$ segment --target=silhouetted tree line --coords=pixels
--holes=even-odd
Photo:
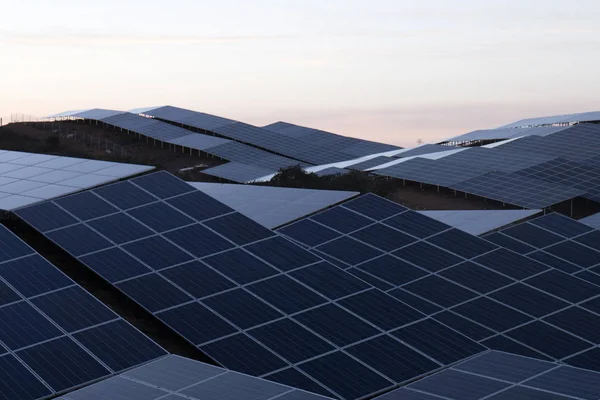
[[[324,176],[318,176],[317,174],[306,172],[301,166],[294,166],[282,169],[268,182],[262,183],[262,185],[269,186],[312,189],[331,190],[357,191],[362,194],[367,193],[374,193],[381,196],[386,196],[395,189],[395,185],[393,181],[371,175],[369,173],[360,171],[351,171],[345,174],[340,174]]]

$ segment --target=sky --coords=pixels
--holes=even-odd
[[[420,139],[430,143],[477,129],[494,128],[522,118],[600,110],[600,24],[600,2],[596,0],[347,0],[160,0],[104,0],[100,1],[62,0],[0,0],[3,15],[0,27],[0,114],[6,123],[12,113],[44,116],[72,109],[101,108],[124,110],[146,106],[171,105],[201,111],[262,126],[281,120],[341,134],[412,147]]]

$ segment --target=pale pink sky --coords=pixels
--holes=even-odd
[[[407,0],[256,0],[252,2],[237,0],[171,0],[167,3],[155,0],[106,0],[94,3],[71,0],[0,0],[3,16],[0,34],[0,116],[21,113],[42,116],[71,109],[98,108],[128,109],[152,105],[175,105],[261,125],[281,120],[343,134],[408,146],[414,145],[419,137],[429,143],[472,130],[495,127],[526,117],[600,110],[598,66],[600,62],[600,3],[596,0],[491,0],[487,1]]]

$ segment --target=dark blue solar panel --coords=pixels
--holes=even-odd
[[[421,241],[396,251],[392,254],[398,257],[431,272],[435,272],[459,263],[463,261],[462,259],[444,250]]]
[[[14,350],[62,335],[61,331],[57,328],[46,318],[31,306],[24,302],[20,302],[0,308],[0,339],[9,349]]]
[[[497,272],[501,273],[517,280],[521,280],[549,269],[549,267],[522,255],[504,249],[500,249],[493,252],[477,258],[474,261]]]
[[[590,270],[585,270],[573,275],[579,278],[594,284],[600,286],[600,274],[593,272]],[[600,271],[600,267],[594,268],[598,271]]]
[[[346,351],[355,357],[373,367],[378,371],[396,382],[403,382],[427,372],[439,368],[440,365],[412,349],[389,336],[383,335],[350,347]]]
[[[273,278],[262,281],[248,286],[247,289],[285,313],[292,314],[327,302],[328,300],[311,290],[284,275],[280,275]]]
[[[504,276],[491,271],[471,262],[466,262],[440,272],[440,275],[457,283],[480,293],[486,293],[508,285],[514,282],[513,280]]]
[[[17,355],[24,361],[46,382],[56,391],[62,391],[100,378],[109,375],[110,372],[71,339],[67,337],[64,337],[19,351]]]
[[[351,234],[352,237],[384,251],[389,252],[405,246],[417,240],[410,236],[381,224],[375,224],[362,229]]]
[[[428,241],[445,249],[466,258],[470,258],[478,256],[491,251],[497,248],[497,246],[491,243],[456,229],[453,229],[429,238]]]
[[[120,209],[125,210],[143,205],[157,200],[156,198],[145,191],[128,182],[121,182],[114,184],[96,189],[95,193],[99,195]]]
[[[544,228],[562,236],[569,238],[591,231],[593,228],[581,223],[575,221],[567,217],[554,213],[529,221],[532,224]]]
[[[373,223],[373,221],[355,213],[340,207],[334,207],[334,208],[318,214],[311,217],[311,219],[323,224],[333,229],[343,233],[348,233],[355,231]]]
[[[425,315],[388,295],[376,289],[371,290],[354,295],[341,300],[338,304],[349,310],[355,314],[377,326],[383,330],[388,331],[426,317]]]
[[[420,311],[428,315],[442,310],[442,308],[428,301],[418,297],[402,289],[396,289],[388,292],[388,294]]]
[[[584,268],[588,268],[600,264],[600,252],[589,248],[572,241],[566,241],[552,246],[545,249],[546,252]]]
[[[21,240],[16,236],[9,231],[6,227],[2,226],[0,229],[0,262],[6,261],[15,258],[35,253],[34,251]]]
[[[330,351],[335,349],[333,346],[290,319],[284,319],[260,327],[247,332],[253,337],[267,347],[272,349],[276,353],[292,363],[297,363]],[[286,341],[281,339],[286,337]]]
[[[99,219],[91,221],[88,224],[95,230],[117,244],[121,244],[127,242],[139,239],[153,234],[152,231],[125,214],[116,214]]]
[[[22,299],[21,296],[14,291],[7,285],[4,282],[0,281],[0,306],[18,301]]]
[[[380,251],[369,246],[361,243],[349,237],[345,236],[317,247],[318,250],[327,254],[352,266],[356,265],[376,257],[382,254]]]
[[[230,289],[236,286],[233,282],[219,274],[210,268],[198,261],[193,261],[189,263],[160,271],[162,275],[196,298],[201,298],[207,296],[226,290]]]
[[[49,389],[44,386],[33,374],[12,355],[5,355],[0,358],[0,371],[2,371],[2,379],[0,379],[0,397],[6,400],[17,399],[28,400],[32,400],[48,396],[52,394]]]
[[[528,223],[523,223],[502,231],[502,233],[526,243],[536,248],[542,248],[559,242],[565,239],[548,231]]]
[[[288,368],[284,370],[264,377],[265,379],[308,391],[330,397],[336,397],[332,393],[326,390],[325,388],[302,372],[294,368]]]
[[[530,278],[524,282],[527,283],[541,290],[571,302],[577,303],[585,300],[600,294],[600,287],[559,271],[552,270],[543,274]]]
[[[111,248],[106,250],[92,254],[87,256],[81,257],[81,261],[109,282],[115,282],[141,275],[151,272],[151,270],[119,248]]]
[[[322,262],[293,272],[290,275],[322,294],[333,300],[370,288],[368,284],[346,272],[326,262]]]
[[[566,359],[564,362],[572,366],[596,371],[600,370],[600,348],[595,348]]]
[[[166,172],[163,171],[136,178],[130,181],[141,187],[156,196],[162,199],[168,198],[195,190],[192,186]]]
[[[539,321],[536,321],[526,325],[515,329],[507,333],[507,336],[517,341],[552,357],[556,359],[560,359],[592,347],[592,344]]]
[[[536,317],[540,317],[567,307],[570,304],[566,302],[525,285],[518,283],[517,284],[507,287],[490,295],[493,298],[502,303]]]
[[[449,307],[469,300],[477,296],[476,293],[455,284],[447,280],[432,275],[411,283],[403,287],[406,290],[414,294],[427,299],[443,307]]]
[[[228,241],[200,224],[196,224],[188,227],[178,229],[164,234],[164,236],[196,257],[202,257],[232,248],[235,246]]]
[[[78,333],[73,336],[77,340],[90,350],[103,362],[110,368],[117,372],[151,360],[166,354],[165,351],[159,348],[147,337],[123,320],[119,320],[111,323],[101,325]]]
[[[145,239],[124,245],[123,249],[130,253],[152,268],[156,270],[164,268],[191,260],[192,257],[161,237],[156,236]]]
[[[582,307],[592,311],[598,314],[600,314],[600,297],[593,299],[585,302],[581,304]]]
[[[326,385],[343,398],[350,399],[361,398],[392,386],[391,382],[342,352],[336,352],[301,365],[299,368],[304,371],[313,376],[317,376],[322,383]],[[339,373],[332,374],[333,369]]]
[[[232,209],[216,200],[208,195],[199,191],[194,191],[194,192],[168,200],[167,202],[176,208],[193,218],[199,221],[203,221],[207,219],[219,216],[233,211]]]
[[[198,303],[192,303],[159,313],[160,319],[192,343],[198,345],[237,332],[237,329],[208,309],[204,306]]]
[[[600,343],[600,316],[578,307],[573,307],[544,318],[544,321],[578,336],[593,343]]]
[[[53,290],[73,284],[73,282],[47,261],[37,254],[5,263],[0,266],[0,276],[5,279],[8,283],[25,297],[29,297]]]
[[[80,224],[54,231],[47,234],[48,237],[64,249],[76,257],[104,249],[113,246],[111,243],[85,225]]]
[[[535,248],[527,244],[517,240],[498,232],[486,236],[483,238],[499,246],[506,248],[520,254],[526,254],[536,250]]]
[[[569,400],[569,398],[564,396],[528,388],[520,386],[516,386],[507,389],[487,398],[490,400]]]
[[[452,370],[446,370],[420,381],[413,383],[410,387],[416,390],[421,390],[446,398],[466,400],[477,400],[483,398],[503,389],[510,387],[511,384],[495,380],[480,376],[468,374]]]
[[[44,204],[37,205],[16,211],[19,217],[27,221],[28,223],[41,232],[59,228],[74,224],[78,222],[76,219],[52,203],[42,203]]]
[[[518,311],[508,307],[500,303],[482,297],[456,307],[453,311],[482,325],[490,328],[498,332],[502,332],[520,325],[532,320],[532,318]]]
[[[499,335],[486,340],[481,343],[491,349],[525,356],[549,361],[551,358],[522,344],[516,342],[508,337]]]
[[[118,318],[117,315],[95,298],[76,285],[62,290],[54,292],[32,299],[32,303],[67,332],[72,332]]]
[[[377,220],[382,220],[403,212],[407,210],[407,208],[398,204],[372,194],[368,194],[343,204],[344,207],[352,210],[374,219]]]
[[[381,279],[395,286],[404,284],[420,278],[428,274],[427,272],[417,267],[389,255],[385,255],[375,259],[359,265],[357,268]]]
[[[90,192],[84,192],[56,200],[55,203],[78,218],[83,221],[104,216],[110,214],[120,211],[99,197]]]
[[[270,230],[261,226],[260,227],[252,220],[238,213],[234,213],[210,220],[205,222],[206,225],[235,243],[239,245],[243,245],[270,237],[275,234]]]
[[[430,218],[416,212],[409,211],[385,220],[382,222],[395,228],[403,231],[419,238],[425,238],[449,229],[450,227],[432,218]]]
[[[579,243],[585,245],[594,249],[600,251],[600,231],[598,230],[594,230],[594,231],[578,237],[574,240]]]
[[[157,274],[146,275],[123,282],[116,285],[116,286],[137,302],[150,311],[154,312],[178,305],[192,300],[192,298]]]
[[[294,244],[288,240],[280,237],[275,237],[270,239],[246,246],[246,249],[255,255],[279,269],[283,271],[289,271],[321,260],[318,257]]]
[[[284,316],[283,315],[263,301],[242,289],[232,290],[203,300],[204,304],[235,325],[242,329],[246,329]]]
[[[170,207],[163,203],[155,203],[127,211],[129,214],[154,230],[158,232],[163,232],[193,223],[194,221],[171,207]]]
[[[485,348],[462,335],[431,319],[428,319],[400,329],[391,333],[402,341],[420,350],[441,363],[446,364],[460,360],[485,350]]]
[[[333,304],[327,304],[316,309],[310,310],[295,316],[294,319],[339,346],[344,346],[378,334],[378,330],[354,316]]]
[[[280,369],[288,365],[286,362],[264,347],[244,334],[239,334],[202,346],[201,350],[209,355],[217,354],[221,363],[227,365],[233,370],[245,373],[250,373],[254,375],[261,375],[271,371]]]
[[[543,251],[537,251],[526,256],[542,263],[570,274],[577,272],[582,270],[582,268],[576,265],[564,260],[558,258],[554,256]]]
[[[278,231],[308,246],[313,247],[334,239],[340,235],[340,234],[322,225],[316,223],[309,219],[305,219],[283,228]]]
[[[384,291],[390,290],[394,288],[391,284],[384,281],[359,269],[353,267],[345,270],[347,272],[360,279],[366,282],[372,286]]]
[[[479,341],[494,335],[495,332],[477,323],[468,320],[450,311],[445,311],[435,315],[435,319],[462,334],[474,340]]]

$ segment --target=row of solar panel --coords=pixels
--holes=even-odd
[[[19,211],[20,216],[158,317],[206,353],[227,367],[240,371],[263,376],[327,395],[351,399],[366,396],[481,351],[483,347],[351,275],[265,229],[200,192],[192,191],[191,186],[165,173],[158,173]],[[424,347],[419,338],[436,336],[440,343]],[[367,198],[353,203],[355,208],[372,207]],[[368,305],[380,304],[376,312]],[[391,351],[395,354],[393,359],[386,355]],[[410,368],[402,366],[410,359]]]
[[[595,167],[596,150],[600,145],[600,126],[592,124],[581,124],[544,137],[530,137],[514,141],[492,149],[480,148],[472,148],[435,160],[416,158],[376,171],[378,175],[387,176],[450,188],[463,192],[528,208],[544,208],[580,196],[593,200],[600,200],[600,170]]]

